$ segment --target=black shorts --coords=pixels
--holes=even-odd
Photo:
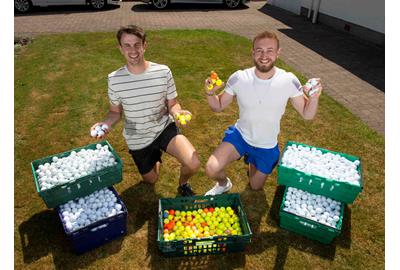
[[[173,121],[172,123],[168,125],[156,139],[149,145],[142,149],[136,150],[129,150],[129,154],[130,153],[138,169],[140,174],[145,174],[151,171],[157,162],[161,162],[162,150],[165,152],[169,143],[176,135],[181,134],[179,129]]]

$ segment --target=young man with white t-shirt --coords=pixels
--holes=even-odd
[[[229,164],[245,155],[245,162],[249,164],[249,180],[252,190],[258,190],[263,188],[266,178],[272,171],[278,162],[280,153],[277,140],[280,129],[280,120],[285,111],[286,103],[290,99],[292,105],[304,119],[309,120],[313,119],[317,111],[319,98],[322,88],[320,80],[316,79],[318,83],[313,89],[318,90],[307,98],[305,97],[311,89],[307,86],[302,87],[300,82],[295,75],[282,69],[275,67],[274,65],[280,53],[279,41],[275,33],[266,31],[257,35],[253,40],[253,47],[252,52],[254,67],[238,71],[231,75],[223,92],[218,95],[213,94],[219,89],[226,85],[217,86],[208,92],[208,87],[212,82],[210,78],[206,79],[205,86],[208,104],[214,112],[222,112],[236,97],[239,108],[239,118],[234,126],[230,126],[226,131],[222,142],[208,159],[205,170],[207,176],[218,182],[206,195],[215,195],[229,191],[232,186],[231,180],[225,175],[224,168]]]

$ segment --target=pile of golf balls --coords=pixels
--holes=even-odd
[[[356,168],[360,165],[360,160],[351,161],[337,154],[329,153],[330,152],[324,154],[316,148],[293,144],[293,145],[288,146],[282,158],[282,165],[285,167],[292,168],[305,173],[332,179],[343,182],[348,182],[352,184],[359,185],[360,176]]]
[[[340,215],[341,203],[325,196],[317,195],[295,188],[289,187],[286,194],[286,198],[284,202],[284,211],[298,215],[320,223],[326,225],[336,228],[337,223],[339,220]]]
[[[36,172],[38,178],[38,182],[41,190],[49,189],[55,186],[71,182],[77,179],[108,167],[116,165],[117,163],[112,152],[108,149],[108,145],[97,144],[95,150],[91,149],[83,149],[77,152],[76,151],[72,151],[69,156],[61,158],[54,156],[51,163],[40,164]]]
[[[104,125],[97,125],[96,128],[90,131],[90,135],[95,138],[98,137],[100,137],[104,135],[105,133],[109,128],[107,124],[102,124]]]
[[[62,220],[68,232],[71,232],[87,226],[93,223],[102,219],[110,217],[123,212],[122,205],[117,202],[117,198],[113,192],[107,188],[104,188],[89,195],[78,199],[72,200],[60,206],[60,212],[62,216]]]

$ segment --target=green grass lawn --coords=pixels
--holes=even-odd
[[[114,33],[82,33],[60,35],[42,36],[19,51],[15,59],[15,122],[14,251],[15,269],[76,269],[80,268],[101,269],[356,269],[384,269],[384,164],[384,138],[373,131],[341,105],[326,95],[321,96],[318,115],[312,122],[304,121],[289,104],[282,121],[279,142],[281,149],[288,140],[295,141],[361,157],[363,162],[364,190],[352,205],[346,207],[342,234],[330,245],[324,245],[279,228],[278,213],[283,189],[277,186],[276,169],[269,178],[263,190],[256,192],[249,190],[245,164],[241,161],[234,162],[227,170],[234,184],[232,191],[240,193],[254,235],[246,253],[192,257],[188,258],[166,258],[158,251],[156,240],[158,198],[163,197],[175,197],[178,181],[179,163],[165,154],[161,171],[161,178],[154,187],[142,183],[122,136],[122,121],[107,138],[120,155],[124,163],[122,182],[115,186],[128,209],[128,232],[126,236],[80,256],[74,255],[66,239],[55,211],[48,209],[36,192],[30,167],[30,161],[95,142],[89,135],[90,126],[104,117],[108,109],[107,86],[107,74],[125,64],[118,50]],[[252,66],[250,50],[251,40],[218,31],[155,31],[148,34],[149,45],[146,54],[148,60],[168,65],[173,73],[182,107],[193,112],[192,123],[182,131],[197,149],[202,163],[202,170],[190,181],[196,192],[203,195],[214,183],[204,175],[204,166],[208,157],[220,142],[225,128],[234,123],[238,116],[237,105],[232,105],[223,112],[215,115],[209,108],[202,89],[204,80],[211,70],[216,70],[221,78],[226,80],[234,71]],[[305,83],[305,78],[280,61],[278,66],[291,70]]]

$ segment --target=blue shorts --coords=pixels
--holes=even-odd
[[[260,148],[249,145],[243,138],[239,131],[233,126],[230,126],[225,132],[225,137],[223,138],[223,142],[227,142],[233,145],[240,155],[240,157],[245,156],[245,162],[252,164],[260,171],[265,174],[270,174],[279,161],[280,151],[278,145],[273,148]]]

